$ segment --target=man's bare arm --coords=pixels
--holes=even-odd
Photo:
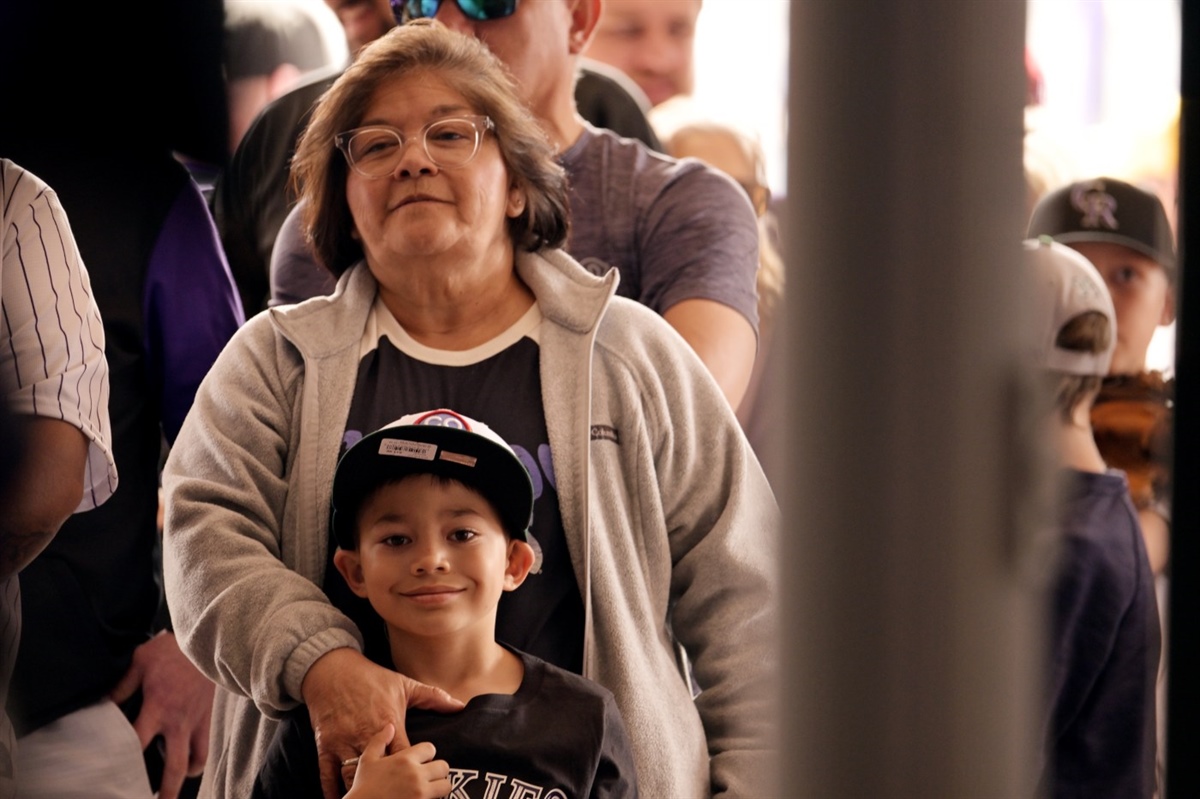
[[[713,376],[732,407],[736,411],[748,387],[756,355],[757,339],[753,327],[743,315],[729,306],[708,299],[688,299],[673,305],[662,316],[689,343]]]
[[[62,524],[75,510],[82,499],[88,440],[77,427],[53,418],[23,416],[15,419],[25,438],[24,457],[11,488],[0,503],[0,580],[6,579],[27,566],[50,542]]]

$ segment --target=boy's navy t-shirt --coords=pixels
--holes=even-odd
[[[1053,590],[1053,638],[1051,644],[1051,673],[1043,750],[1043,771],[1039,793],[1048,796],[1150,797],[1155,789],[1156,724],[1155,689],[1160,650],[1160,625],[1152,575],[1125,476],[1122,472],[1092,473],[1067,470],[1067,492],[1060,519],[1063,546]]]
[[[498,609],[496,639],[574,673],[582,673],[584,614],[581,596],[571,563],[562,523],[542,403],[537,332],[543,320],[536,304],[512,327],[485,345],[466,351],[435,350],[418,343],[407,334],[378,298],[361,339],[358,375],[342,445],[342,452],[363,436],[406,415],[445,407],[482,422],[507,441],[530,472],[535,494],[531,544],[542,554],[539,572],[532,573],[517,591],[504,593]],[[324,588],[332,603],[357,623],[366,640],[365,654],[378,664],[392,667],[383,623],[367,601],[353,594],[331,561],[337,542],[331,537]]]

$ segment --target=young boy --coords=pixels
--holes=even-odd
[[[1092,422],[1100,450],[1107,463],[1126,472],[1142,526],[1153,571],[1162,574],[1169,555],[1170,435],[1173,386],[1160,373],[1146,371],[1147,352],[1157,328],[1175,320],[1176,259],[1173,235],[1163,205],[1155,195],[1119,180],[1103,177],[1071,184],[1047,195],[1036,205],[1029,227],[1029,237],[1047,235],[1083,254],[1103,276],[1114,304],[1117,322],[1117,339],[1112,364],[1092,413]]]
[[[421,797],[541,797],[545,799],[637,796],[632,755],[613,696],[603,687],[495,641],[496,609],[502,593],[519,587],[534,565],[535,552],[526,538],[534,501],[531,478],[509,446],[486,426],[447,409],[407,416],[363,438],[343,455],[334,476],[332,529],[339,546],[334,563],[354,593],[367,599],[386,624],[393,667],[414,679],[441,688],[467,705],[456,715],[409,709],[405,728],[413,747],[387,754],[394,732],[390,726],[375,735],[359,758],[348,797],[355,799]],[[322,797],[315,740],[305,707],[282,720],[255,785],[254,797]]]
[[[1123,472],[1108,469],[1091,433],[1090,409],[1114,355],[1116,316],[1103,280],[1089,262],[1075,251],[1046,238],[1025,243],[1026,268],[1033,290],[1031,324],[1036,335],[1032,362],[1052,381],[1054,408],[1048,421],[1067,488],[1059,516],[1062,550],[1052,592],[1051,678],[1045,725],[1040,796],[1151,796],[1155,786],[1155,681],[1159,652],[1159,629],[1153,579]]]

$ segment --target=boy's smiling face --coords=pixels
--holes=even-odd
[[[380,487],[363,505],[358,516],[358,551],[337,550],[334,562],[356,595],[366,598],[394,632],[428,638],[475,633],[493,641],[496,611],[501,594],[520,586],[532,565],[533,555],[528,543],[508,538],[494,509],[482,495],[460,483],[422,474]]]
[[[1126,246],[1110,242],[1070,242],[1070,246],[1091,261],[1107,284],[1113,302],[1117,320],[1117,343],[1109,374],[1136,374],[1145,371],[1146,354],[1157,327],[1172,322],[1175,314],[1174,293],[1164,268],[1154,260]]]

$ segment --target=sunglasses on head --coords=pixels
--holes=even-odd
[[[454,0],[463,14],[467,18],[479,21],[495,20],[512,15],[515,11],[519,0]],[[402,24],[412,19],[434,17],[445,0],[389,0],[398,24]]]

